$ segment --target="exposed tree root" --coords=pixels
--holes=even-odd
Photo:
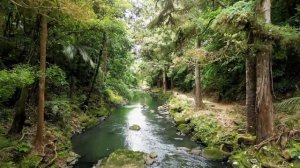
[[[275,141],[276,144],[280,144],[282,148],[284,148],[286,144],[286,142],[290,139],[297,140],[295,141],[300,141],[300,130],[295,129],[289,130],[287,125],[282,124],[277,126],[278,133],[269,138],[254,146],[255,149],[258,150],[265,145],[271,143],[269,142]]]

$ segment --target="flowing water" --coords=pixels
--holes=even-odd
[[[183,137],[178,135],[173,123],[157,112],[157,107],[163,104],[164,101],[144,93],[136,93],[129,105],[118,108],[112,112],[111,116],[103,123],[89,129],[82,134],[76,135],[72,138],[73,148],[81,157],[75,166],[77,168],[89,168],[99,160],[107,156],[117,149],[121,148],[125,148],[137,151],[141,151],[149,153],[153,151],[158,155],[158,163],[155,167],[168,168],[177,168],[182,167],[191,168],[195,167],[199,168],[203,167],[212,168],[218,168],[227,167],[222,163],[209,161],[199,156],[191,155],[183,151],[177,150],[177,147],[183,147],[192,148],[199,147],[199,144],[190,141],[189,137]],[[132,124],[137,124],[141,127],[141,131],[133,131],[128,129]],[[147,105],[149,108],[145,110],[142,105]]]

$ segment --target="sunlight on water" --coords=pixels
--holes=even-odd
[[[149,123],[148,125],[146,121],[146,117],[142,112],[142,105],[140,104],[136,104],[138,105],[132,105],[130,106],[135,108],[128,113],[127,118],[127,126],[125,132],[126,137],[126,141],[128,148],[134,150],[145,151],[145,148],[147,148],[144,143],[147,141],[147,137],[145,133],[149,134]],[[138,131],[134,131],[129,129],[129,127],[135,124],[136,124],[140,126],[142,130]]]

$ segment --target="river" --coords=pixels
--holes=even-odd
[[[173,123],[157,112],[157,107],[165,103],[162,99],[148,95],[149,94],[138,92],[132,99],[128,105],[115,109],[106,121],[87,130],[83,133],[72,137],[73,150],[81,156],[74,168],[90,168],[99,160],[107,156],[117,149],[122,148],[145,152],[149,153],[153,151],[158,155],[158,163],[154,167],[171,168],[183,167],[190,168],[196,167],[199,168],[218,168],[227,167],[221,162],[217,162],[209,161],[199,156],[192,155],[183,151],[177,150],[177,147],[185,147],[190,148],[201,147],[200,145],[191,141],[189,137],[177,135],[177,130]],[[128,129],[132,124],[137,124],[141,127],[141,131],[133,131]],[[146,105],[150,108],[145,109],[142,105]]]

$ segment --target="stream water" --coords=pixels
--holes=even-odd
[[[177,131],[172,122],[157,112],[157,107],[163,104],[164,101],[144,93],[136,93],[129,105],[118,108],[112,112],[111,116],[103,123],[89,129],[81,134],[73,136],[72,140],[73,146],[73,150],[81,156],[74,168],[90,168],[99,160],[107,156],[117,149],[121,148],[125,148],[137,151],[141,151],[149,153],[153,151],[158,155],[158,162],[157,167],[168,168],[179,168],[183,167],[190,168],[195,167],[199,168],[203,167],[212,168],[218,168],[227,167],[222,163],[209,161],[199,156],[192,155],[185,152],[177,150],[177,147],[183,147],[192,148],[199,147],[199,144],[194,143],[187,137],[176,135]],[[141,127],[141,131],[133,131],[128,129],[132,124],[137,124]],[[150,106],[146,111],[143,107],[143,105]]]

